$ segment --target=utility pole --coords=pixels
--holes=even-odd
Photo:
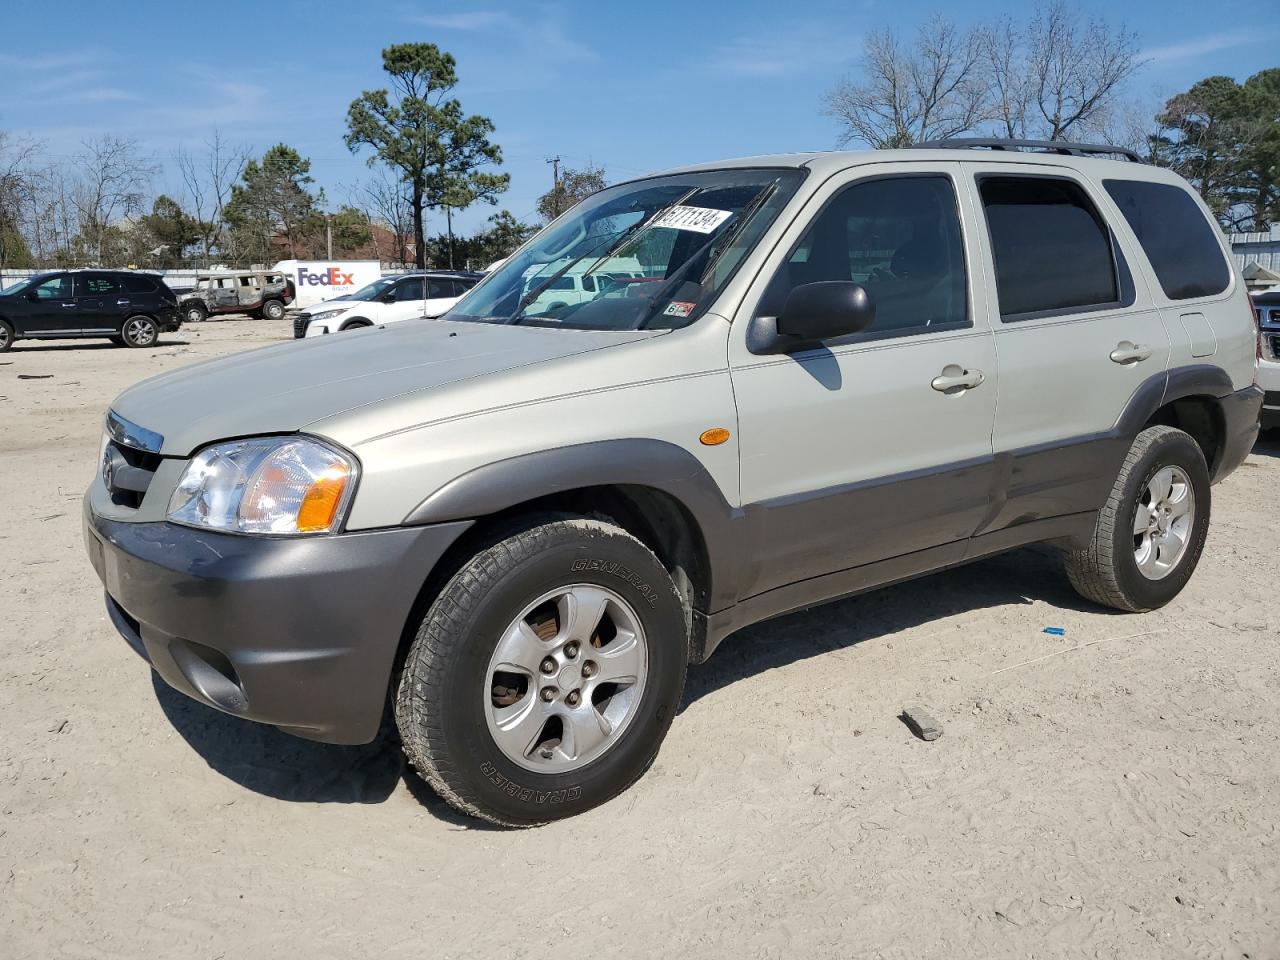
[[[560,183],[559,174],[559,166],[562,159],[558,155],[552,158],[547,158],[546,162],[552,165],[553,173],[553,190],[552,194],[553,212],[553,216],[557,216],[561,213],[560,206],[560,194],[559,187]]]
[[[326,239],[327,259],[332,260],[333,256],[332,227],[331,224],[331,215],[325,212],[326,232]]]

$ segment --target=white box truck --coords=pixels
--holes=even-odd
[[[381,266],[378,260],[320,260],[306,261],[289,259],[274,264],[273,270],[281,271],[295,286],[295,299],[292,305],[295,309],[303,309],[321,302],[338,298],[355,291],[381,277]]]

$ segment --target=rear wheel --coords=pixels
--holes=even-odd
[[[1123,611],[1140,612],[1158,608],[1170,602],[1188,582],[1202,553],[1210,516],[1210,481],[1203,453],[1193,438],[1181,430],[1163,425],[1144,429],[1135,440],[1115,482],[1112,493],[1098,516],[1091,544],[1084,549],[1066,554],[1066,571],[1075,590],[1086,598]]]
[[[685,608],[667,572],[650,550],[620,527],[602,520],[547,514],[475,554],[443,588],[422,621],[399,680],[394,714],[409,760],[439,794],[459,810],[502,825],[527,826],[580,813],[621,793],[639,778],[652,761],[670,725],[681,696],[688,656]]]
[[[277,300],[268,300],[262,306],[260,312],[263,317],[269,320],[279,320],[283,318],[285,314],[285,308],[283,303]]]
[[[127,318],[124,323],[120,335],[125,345],[132,348],[143,348],[152,347],[157,344],[159,331],[155,321],[148,316],[140,315]]]
[[[0,319],[0,353],[8,351],[12,346],[15,339],[14,331],[11,325],[6,321]]]

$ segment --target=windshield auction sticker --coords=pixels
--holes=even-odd
[[[711,233],[726,220],[732,216],[732,212],[718,209],[678,205],[667,210],[652,223],[652,227],[664,227],[707,234]]]

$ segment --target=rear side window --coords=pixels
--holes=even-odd
[[[117,289],[117,285],[114,279],[108,276],[87,274],[79,276],[79,288],[78,295],[89,296],[114,293]]]
[[[991,240],[1001,315],[1003,320],[1019,320],[1052,313],[1063,313],[1118,305],[1119,299],[1115,260],[1109,230],[1079,185],[1060,178],[983,176],[978,182]]]
[[[121,279],[126,290],[131,293],[142,294],[155,292],[157,288],[155,284],[150,278],[140,275],[132,275],[126,274]]]
[[[1136,236],[1154,271],[1165,295],[1172,300],[1182,300],[1220,294],[1227,288],[1230,278],[1229,269],[1214,230],[1197,204],[1183,189],[1173,185],[1125,180],[1103,180],[1104,187],[1121,211]]]

